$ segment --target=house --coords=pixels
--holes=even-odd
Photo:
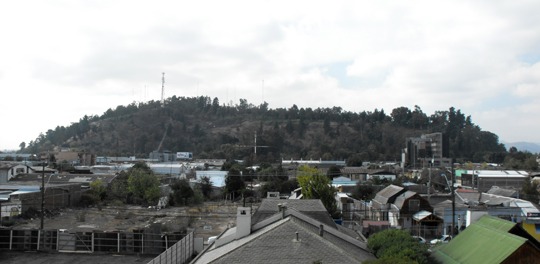
[[[268,263],[311,263],[318,261],[325,263],[362,263],[363,261],[377,259],[368,251],[366,242],[355,238],[325,223],[311,217],[293,208],[275,205],[274,215],[265,215],[264,220],[260,217],[253,221],[260,209],[251,217],[251,207],[237,207],[237,226],[229,229],[219,235],[217,239],[190,263],[257,263],[261,264]],[[308,200],[302,200],[308,202],[304,205],[311,207],[319,203]],[[297,202],[293,205],[305,212],[310,212]],[[265,204],[265,211],[267,212],[266,206],[270,204]]]
[[[450,263],[513,263],[537,263],[540,258],[540,243],[521,228],[518,224],[488,215],[482,217],[475,223],[471,225],[448,243],[433,248],[431,255],[434,259],[443,264]]]
[[[5,183],[9,181],[14,177],[20,174],[27,173],[32,173],[33,169],[29,166],[23,164],[7,162],[0,162],[0,184]]]
[[[401,187],[394,185],[389,185],[389,186],[378,192],[375,197],[372,201],[372,206],[377,218],[373,220],[382,221],[389,221],[389,213],[392,208],[392,206],[397,197],[407,190]],[[393,211],[397,214],[396,210]]]
[[[406,191],[396,197],[393,204],[398,211],[398,216],[394,217],[389,217],[389,219],[397,219],[397,226],[400,226],[405,229],[411,229],[413,222],[413,216],[418,213],[422,211],[426,212],[433,213],[433,208],[428,201],[418,194],[414,192],[410,191]]]

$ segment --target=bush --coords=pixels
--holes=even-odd
[[[2,226],[7,227],[9,227],[15,225],[16,221],[14,220],[6,220],[2,221]]]
[[[89,206],[97,204],[100,202],[100,198],[97,196],[93,194],[88,193],[83,193],[79,202],[79,206]]]
[[[372,236],[368,239],[368,247],[373,254],[378,257],[380,262],[373,262],[376,263],[392,263],[392,259],[399,259],[405,261],[399,263],[412,263],[417,262],[421,264],[427,263],[428,259],[427,245],[421,243],[415,239],[405,230],[394,230],[390,229],[376,234]],[[406,262],[410,260],[411,262]]]

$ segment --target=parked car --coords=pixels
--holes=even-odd
[[[449,235],[445,235],[439,239],[435,239],[430,241],[430,244],[445,243],[447,243],[452,240],[452,237]]]
[[[419,236],[413,236],[413,238],[417,239],[420,243],[425,244],[427,242],[423,237]]]

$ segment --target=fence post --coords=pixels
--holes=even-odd
[[[117,248],[117,252],[120,253],[120,232],[118,232],[117,239],[117,246],[118,244]]]
[[[40,248],[40,242],[41,234],[41,230],[38,230],[38,234],[37,245],[37,249],[39,252]]]
[[[95,242],[94,243],[95,237],[94,232],[92,232],[91,239],[91,250],[92,254],[94,252],[94,248]]]
[[[12,250],[12,242],[13,234],[13,230],[10,230],[10,240],[9,249]]]

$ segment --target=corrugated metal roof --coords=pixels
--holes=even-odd
[[[515,223],[500,219],[488,216],[484,216],[477,222],[472,224],[447,244],[436,247],[432,254],[434,258],[442,263],[500,263],[507,258],[528,241],[527,239],[507,232]]]
[[[433,214],[432,213],[427,211],[422,211],[418,213],[417,213],[413,216],[413,220],[414,219],[418,221],[420,221],[429,216]]]
[[[482,217],[476,222],[476,223],[490,228],[504,232],[507,232],[511,230],[516,224],[516,223],[508,221],[495,217],[487,215]]]
[[[389,186],[385,188],[377,193],[375,198],[373,199],[382,205],[387,204],[389,199],[395,195],[399,194],[400,192],[404,190],[404,189],[405,188],[394,185],[389,185]]]

